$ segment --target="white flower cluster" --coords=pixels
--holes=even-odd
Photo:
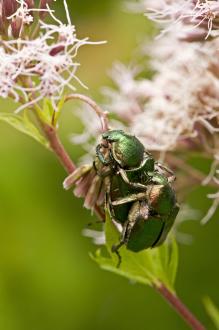
[[[17,101],[24,99],[24,104],[16,110],[18,111],[39,101],[48,96],[52,100],[54,108],[56,108],[56,103],[62,95],[65,88],[75,91],[73,80],[81,83],[76,75],[76,71],[79,65],[75,60],[79,47],[90,43],[87,38],[80,40],[77,38],[74,25],[72,25],[66,1],[67,0],[63,0],[67,18],[67,24],[63,23],[55,17],[47,2],[46,9],[41,10],[47,12],[54,21],[54,24],[48,24],[38,18],[37,26],[39,30],[38,36],[34,37],[28,36],[22,37],[22,34],[18,39],[5,40],[5,38],[0,39],[0,96],[4,98],[11,96]],[[40,9],[29,8],[24,0],[16,0],[19,5],[16,11],[7,19],[13,19],[19,16],[24,24],[29,24],[33,19],[33,11],[40,11]]]

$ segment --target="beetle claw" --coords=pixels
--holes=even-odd
[[[111,251],[116,254],[118,258],[118,262],[116,266],[116,268],[119,268],[121,264],[122,260],[122,258],[119,252],[119,248],[125,243],[123,242],[121,242],[117,245],[112,245]]]

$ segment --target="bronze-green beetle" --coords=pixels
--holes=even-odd
[[[113,251],[117,252],[120,247],[125,244],[127,248],[132,251],[137,252],[148,248],[157,246],[164,242],[173,224],[179,210],[174,190],[171,183],[174,179],[173,175],[167,177],[166,172],[172,173],[172,172],[154,161],[153,157],[147,152],[142,144],[136,137],[119,130],[112,130],[102,134],[103,142],[96,147],[97,160],[109,169],[105,182],[107,194],[107,204],[109,208],[112,219],[122,224],[123,230],[121,240],[116,246],[112,247]]]

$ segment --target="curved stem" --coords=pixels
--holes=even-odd
[[[187,323],[191,329],[196,330],[206,330],[205,326],[202,324],[200,322],[192,313],[183,303],[179,298],[178,296],[173,293],[163,284],[159,285],[154,285],[154,287],[162,296],[175,310],[181,317]]]
[[[69,175],[70,174],[77,168],[76,166],[65,149],[59,138],[55,127],[49,125],[45,123],[40,120],[39,116],[37,116],[41,126],[44,133],[48,139],[52,150],[57,157],[59,161]],[[105,215],[99,206],[95,205],[94,210],[97,216],[103,221],[105,220]]]
[[[78,94],[74,93],[76,94],[70,94],[65,97],[65,102],[66,102],[73,99],[80,100],[88,104],[96,113],[99,117],[101,121],[103,133],[104,132],[108,130],[109,130],[109,124],[107,114],[108,116],[108,112],[103,111],[99,105],[98,105],[90,98],[89,97],[82,94]]]

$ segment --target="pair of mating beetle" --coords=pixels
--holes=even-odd
[[[119,257],[119,249],[123,244],[130,250],[134,252],[138,252],[144,249],[155,247],[163,243],[173,224],[179,210],[175,194],[171,184],[174,179],[173,173],[165,167],[155,161],[151,155],[145,149],[143,145],[135,136],[129,135],[121,130],[110,130],[102,134],[102,142],[96,148],[96,157],[93,164],[93,167],[97,176],[101,177],[104,183],[106,198],[106,205],[110,213],[110,218],[122,225],[123,228],[120,241],[117,245],[112,247],[112,251],[116,253]]]

